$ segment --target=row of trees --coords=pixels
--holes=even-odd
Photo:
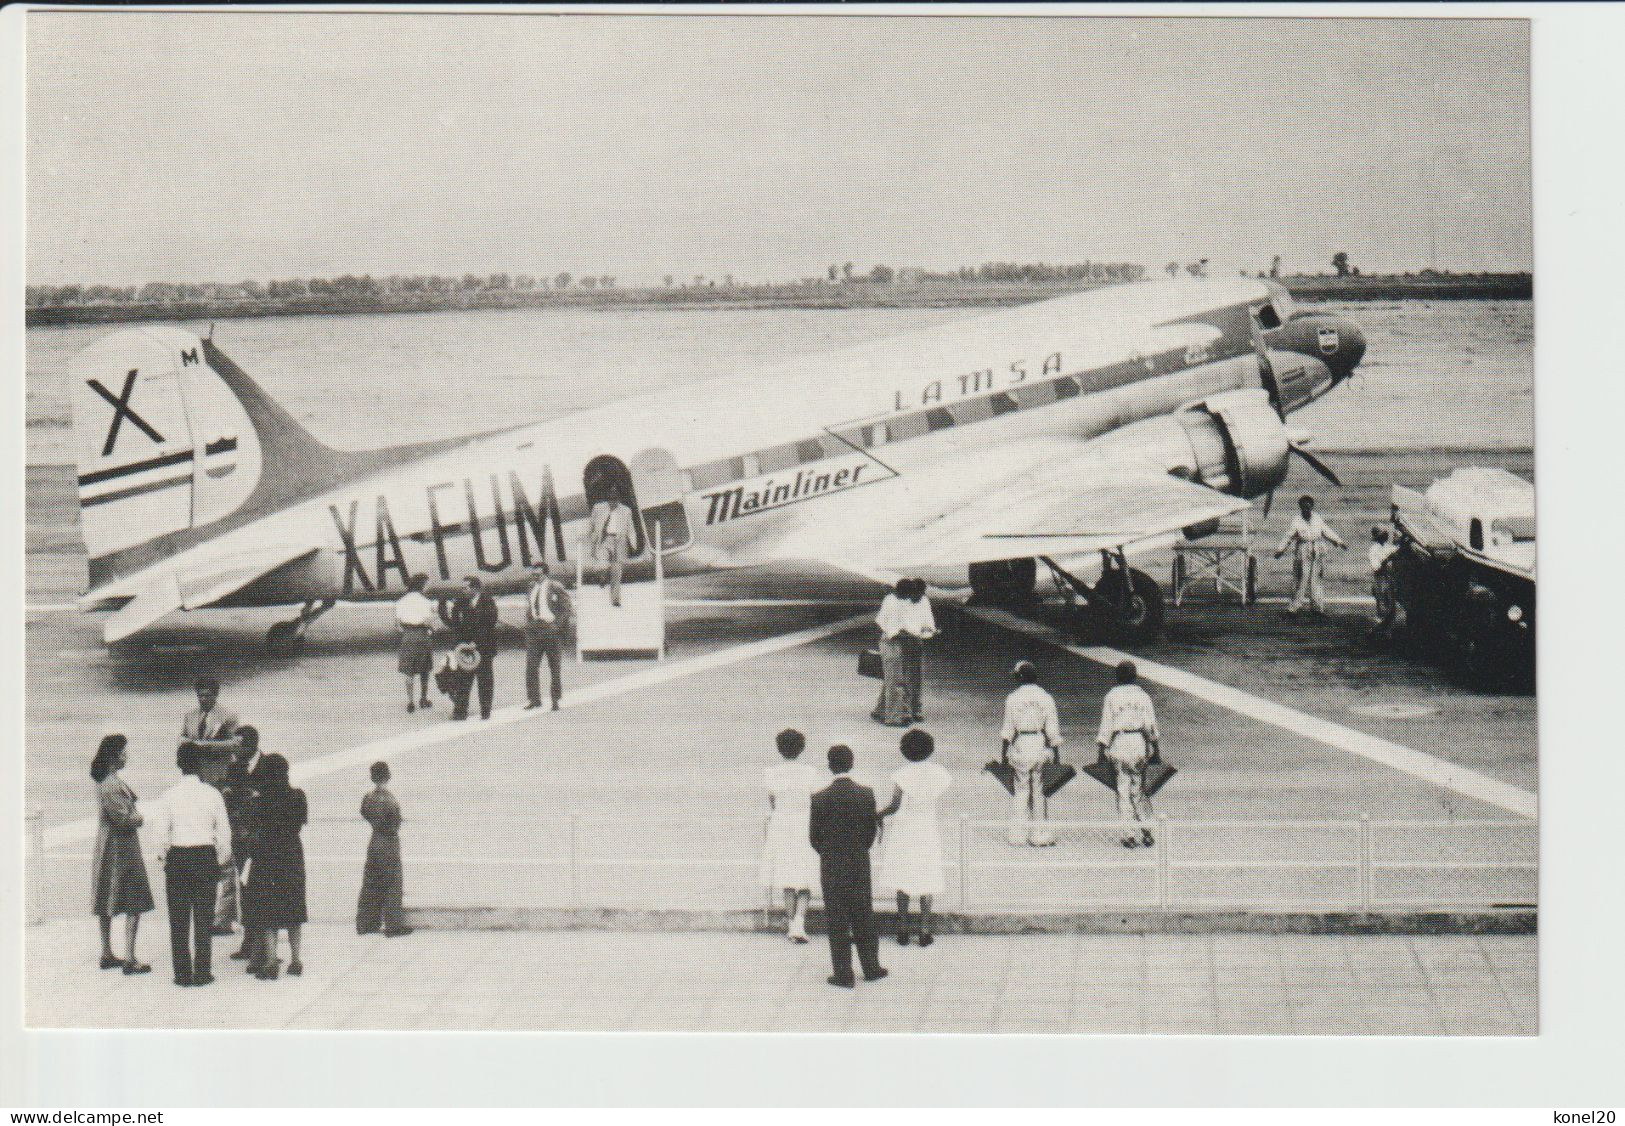
[[[335,296],[357,298],[485,292],[584,289],[614,289],[617,279],[609,274],[578,277],[566,271],[548,277],[502,273],[485,276],[469,273],[460,277],[437,275],[393,275],[381,278],[348,274],[335,278],[286,279],[263,282],[252,280],[234,284],[150,282],[143,286],[70,285],[27,285],[26,300],[29,307],[101,303],[170,303],[212,301],[263,301]]]
[[[392,275],[385,277],[347,274],[334,278],[250,280],[235,284],[150,282],[142,286],[28,285],[25,298],[29,307],[95,304],[170,304],[190,302],[235,302],[286,301],[310,298],[396,298],[484,293],[615,289],[618,281],[613,275],[576,276],[564,271],[549,277],[501,272],[488,275]],[[811,278],[769,285],[817,285],[823,282],[883,284],[929,282],[1042,283],[1064,282],[1095,283],[1141,280],[1145,267],[1135,263],[1086,261],[1072,264],[989,262],[945,272],[877,265],[861,272],[850,262],[829,265],[825,279]],[[698,275],[679,281],[675,275],[665,275],[665,288],[750,288],[728,274],[719,279]]]

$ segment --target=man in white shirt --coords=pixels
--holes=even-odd
[[[1375,604],[1375,623],[1371,631],[1372,636],[1391,637],[1397,615],[1397,604],[1395,594],[1395,583],[1391,561],[1399,549],[1385,526],[1378,525],[1371,528],[1372,544],[1368,551],[1368,560],[1372,576],[1372,593]]]
[[[1329,543],[1345,551],[1348,545],[1314,511],[1314,499],[1306,495],[1299,498],[1299,516],[1294,519],[1288,532],[1274,554],[1278,560],[1290,547],[1294,553],[1294,593],[1287,612],[1294,615],[1300,612],[1307,601],[1317,613],[1324,614],[1323,565],[1324,545]]]
[[[406,712],[413,713],[416,707],[429,708],[433,705],[427,691],[434,660],[432,637],[436,615],[436,606],[424,593],[429,579],[422,573],[411,576],[408,590],[395,604],[396,621],[401,631],[401,644],[397,669],[406,679]],[[414,687],[414,677],[419,683]]]
[[[1001,758],[1016,771],[1007,841],[1014,846],[1048,847],[1056,844],[1054,834],[1044,824],[1047,820],[1047,798],[1043,790],[1042,767],[1052,756],[1058,760],[1062,738],[1059,731],[1058,713],[1053,697],[1037,683],[1037,670],[1030,661],[1022,660],[1012,670],[1020,685],[1006,697],[1001,735]]]
[[[1137,683],[1137,670],[1132,661],[1125,660],[1116,667],[1117,684],[1105,695],[1097,741],[1098,752],[1115,766],[1118,815],[1124,821],[1147,822],[1152,815],[1151,800],[1144,792],[1144,774],[1146,766],[1159,752],[1160,739],[1151,698]],[[1153,846],[1154,838],[1150,828],[1142,828],[1138,838],[1131,834],[1121,839],[1124,847]]]
[[[620,606],[621,580],[624,560],[633,531],[630,510],[622,505],[618,496],[613,495],[594,505],[591,516],[591,534],[595,559],[607,570],[613,606]]]
[[[212,918],[218,877],[231,858],[231,829],[226,808],[220,792],[198,777],[199,757],[195,747],[184,743],[176,758],[183,775],[182,781],[167,791],[160,800],[156,832],[158,862],[164,867],[175,982],[184,986],[204,986],[214,981],[211,971]]]
[[[544,655],[549,665],[552,710],[558,710],[562,693],[561,648],[567,631],[570,597],[561,584],[551,578],[549,568],[545,561],[540,561],[532,568],[532,579],[527,592],[526,622],[525,626],[526,658],[525,679],[528,701],[525,707],[529,710],[541,707],[540,664]]]

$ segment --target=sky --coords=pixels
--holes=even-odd
[[[399,273],[613,274],[624,284],[673,276],[776,280],[822,275],[830,263],[945,269],[988,261],[1211,261],[1214,272],[1266,268],[1277,253],[1287,271],[1326,271],[1338,250],[1364,271],[1531,268],[1528,26],[1523,21],[828,15],[620,15],[30,12],[27,30],[28,282],[124,284]]]

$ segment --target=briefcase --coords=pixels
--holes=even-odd
[[[983,767],[984,771],[992,775],[1004,788],[1013,797],[1015,790],[1015,770],[1008,763],[997,760],[991,760]]]
[[[1045,797],[1051,797],[1071,781],[1077,774],[1076,768],[1066,763],[1052,760],[1044,763],[1042,767],[1042,786]]]
[[[861,653],[858,664],[858,671],[860,676],[876,679],[883,679],[883,665],[881,655],[878,649],[868,649]]]
[[[1143,776],[1143,792],[1148,797],[1154,796],[1177,772],[1177,768],[1167,764],[1159,759],[1147,764]],[[1083,772],[1094,778],[1109,790],[1116,791],[1116,767],[1109,759],[1101,758],[1095,762],[1084,766]]]

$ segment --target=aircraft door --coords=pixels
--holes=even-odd
[[[684,499],[688,491],[688,480],[669,450],[651,447],[634,456],[631,465],[631,472],[641,507],[640,516],[646,530],[651,534],[657,524],[659,528],[659,550],[664,553],[685,549],[693,540]]]
[[[627,557],[634,559],[643,555],[647,542],[639,515],[637,496],[632,475],[624,462],[612,455],[604,454],[593,458],[584,469],[583,476],[584,495],[590,513],[613,496],[632,513],[632,540],[627,547]]]

